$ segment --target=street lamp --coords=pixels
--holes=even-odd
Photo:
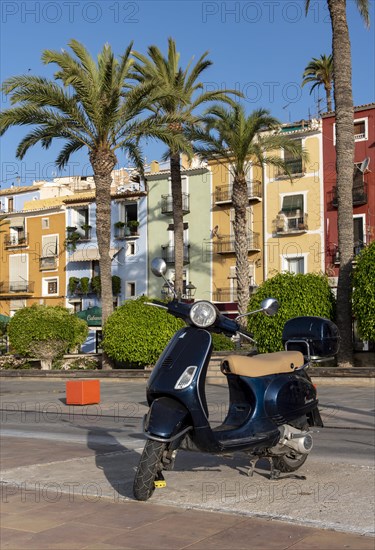
[[[186,286],[186,296],[188,300],[192,300],[194,298],[196,290],[196,286],[189,282]]]

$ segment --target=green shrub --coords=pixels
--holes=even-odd
[[[47,368],[50,368],[52,360],[67,351],[83,343],[87,337],[88,332],[88,328],[86,323],[71,313],[66,308],[59,306],[47,306],[34,304],[33,306],[24,308],[16,312],[9,322],[8,329],[9,342],[12,350],[23,356],[27,356],[36,357],[42,361],[46,361]]]
[[[258,352],[271,352],[283,349],[282,340],[282,332],[285,322],[294,317],[306,315],[319,316],[332,319],[334,315],[334,308],[335,300],[326,276],[315,274],[303,274],[281,273],[265,281],[251,298],[249,304],[249,311],[259,309],[261,301],[268,297],[276,298],[280,305],[278,313],[271,318],[261,313],[255,314],[248,318],[248,330],[254,333],[254,337],[257,342]]]
[[[358,331],[363,339],[375,341],[375,241],[363,249],[360,254],[356,257],[357,263],[353,273],[353,312],[357,321]]]
[[[213,351],[230,351],[235,349],[236,347],[235,343],[228,337],[223,334],[220,334],[212,333],[213,347]]]
[[[134,300],[130,300],[115,310],[105,324],[103,332],[104,336],[102,344],[104,350],[112,360],[124,362],[131,367],[142,367],[154,364],[169,340],[178,329],[185,325],[183,321],[175,318],[163,309],[146,305],[145,301],[153,301],[145,297]]]

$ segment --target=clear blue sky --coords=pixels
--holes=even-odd
[[[169,36],[175,38],[183,67],[194,55],[196,60],[207,49],[214,64],[201,76],[207,90],[223,87],[240,89],[244,94],[248,112],[261,106],[268,109],[283,122],[293,121],[317,115],[317,95],[309,95],[309,87],[300,88],[302,72],[312,57],[331,53],[331,28],[325,0],[312,0],[309,17],[304,16],[304,0],[209,1],[185,0],[90,1],[82,0],[11,1],[1,0],[1,48],[0,75],[1,81],[12,75],[25,73],[52,76],[54,67],[45,67],[40,60],[42,50],[66,48],[70,39],[75,38],[84,43],[94,56],[107,41],[119,56],[133,40],[134,48],[145,53],[148,45],[157,44],[165,53]],[[3,189],[16,182],[19,175],[21,185],[28,185],[35,179],[49,178],[55,175],[91,173],[86,152],[74,155],[67,171],[58,174],[53,164],[60,146],[53,146],[46,151],[37,146],[30,150],[21,162],[15,158],[15,149],[28,128],[10,129],[1,139],[0,147],[1,159],[0,183]],[[356,9],[354,0],[348,0],[348,17],[352,47],[354,101],[356,105],[373,102],[375,97],[374,46],[375,2],[370,0],[371,28],[367,31]],[[161,156],[166,147],[160,143],[150,142],[144,145],[144,154],[148,162]],[[119,153],[119,167],[127,164],[125,157]],[[2,108],[6,108],[7,100],[1,97]],[[324,98],[323,88],[319,97]]]

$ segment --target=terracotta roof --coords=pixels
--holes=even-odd
[[[6,189],[0,190],[0,196],[11,195],[24,193],[29,192],[37,191],[43,186],[39,184],[36,184],[31,186],[17,187],[11,187]]]
[[[356,112],[364,110],[371,109],[375,108],[375,102],[370,103],[357,106],[354,106],[354,112]],[[321,117],[324,118],[330,117],[335,115],[335,110],[323,113],[322,113]]]
[[[90,191],[92,192],[82,193],[76,194],[64,197],[63,199],[63,203],[89,202],[95,200],[95,192]]]

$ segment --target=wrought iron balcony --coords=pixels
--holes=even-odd
[[[52,270],[57,269],[57,256],[47,256],[45,257],[41,257],[39,260],[39,269],[40,271],[47,270]]]
[[[353,251],[353,260],[352,260],[355,264],[356,260],[356,257],[363,249],[366,246],[364,242],[360,242],[354,246]],[[335,265],[340,264],[340,255],[338,250],[335,251],[332,256],[332,260]]]
[[[232,193],[233,187],[230,185],[225,185],[223,186],[217,186],[214,195],[216,204],[223,204],[232,202]],[[256,180],[248,182],[247,189],[248,197],[249,201],[255,201],[259,202],[261,199],[261,182]]]
[[[274,221],[273,219],[273,230],[276,235],[300,234],[305,233],[308,229],[308,222],[307,224],[308,217],[307,213],[301,213],[300,210],[294,210],[296,211],[280,212]]]
[[[218,288],[213,291],[212,298],[212,300],[218,302],[237,302],[238,298],[236,289],[226,288]]]
[[[6,248],[13,247],[18,247],[27,246],[28,244],[28,233],[19,232],[18,234],[8,235],[7,234],[4,238],[4,244]]]
[[[367,189],[367,183],[363,183],[362,185],[358,186],[353,186],[352,194],[353,202],[353,206],[358,206],[362,205],[367,204],[368,200]],[[335,185],[328,195],[328,200],[332,207],[337,208],[338,206],[338,195],[337,188]]]
[[[26,281],[20,280],[22,281],[16,281],[0,282],[0,294],[32,294],[34,291],[34,287],[35,281]]]
[[[235,252],[235,240],[233,236],[223,236],[219,239],[214,241],[213,245],[213,249],[214,253],[219,254],[226,254]],[[260,250],[260,246],[259,233],[251,232],[247,234],[247,248],[248,252],[255,252]]]
[[[162,201],[161,208],[161,212],[164,214],[172,214],[174,210],[172,195],[162,195],[161,197]],[[190,195],[187,193],[182,193],[182,210],[183,214],[189,213],[190,211]]]
[[[174,246],[170,245],[165,245],[161,247],[162,251],[162,257],[167,264],[174,264],[174,254],[175,250]],[[190,263],[190,259],[189,254],[190,245],[184,245],[183,250],[183,261],[184,265]]]

